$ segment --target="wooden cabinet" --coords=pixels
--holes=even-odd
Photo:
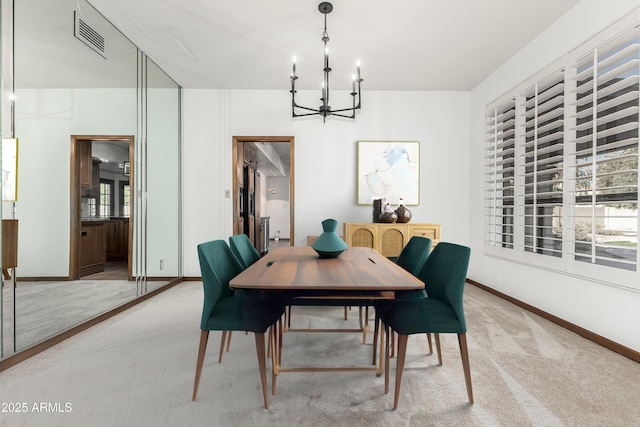
[[[100,167],[101,161],[93,158],[92,163],[92,168],[90,188],[90,192],[91,196],[97,199],[100,197]]]
[[[10,276],[8,269],[17,267],[18,263],[17,255],[18,249],[18,220],[12,219],[2,219],[2,255],[1,259],[2,265],[2,270],[5,280],[9,280]]]
[[[78,145],[77,150],[79,158],[80,168],[80,187],[84,189],[91,187],[92,183],[93,162],[92,157],[92,149],[90,141],[81,141]]]
[[[80,169],[79,179],[82,192],[82,196],[87,197],[99,198],[100,172],[100,160],[92,158],[92,147],[90,141],[81,141],[78,146],[78,153]]]
[[[256,229],[259,224],[259,213],[257,204],[260,196],[259,191],[259,175],[256,170],[257,166],[257,150],[255,146],[248,142],[237,142],[236,161],[237,194],[234,194],[234,202],[238,204],[236,209],[238,214],[234,219],[234,234],[245,233],[257,249],[258,246],[257,241],[259,234]]]
[[[128,226],[129,224],[128,219],[112,219],[105,223],[106,249],[106,258],[111,261],[123,261],[127,260],[128,250]]]
[[[83,221],[81,229],[80,258],[80,277],[104,271],[104,265],[106,261],[106,233],[105,222],[99,221]]]
[[[244,232],[244,185],[245,187],[244,178],[244,143],[238,142],[236,151],[237,155],[236,164],[236,176],[237,186],[234,193],[234,203],[236,203],[235,213],[236,215],[234,222],[234,234],[240,234]]]
[[[386,257],[397,257],[412,236],[419,236],[431,238],[433,249],[440,241],[440,224],[398,223],[389,224],[385,223],[344,223],[344,237],[346,242],[349,246],[362,247],[369,247],[376,250]]]
[[[247,168],[247,179],[245,182],[245,184],[249,192],[255,192],[255,169],[251,168]]]
[[[254,169],[257,167],[257,154],[256,150],[257,150],[254,146],[249,143],[244,143],[244,162]]]

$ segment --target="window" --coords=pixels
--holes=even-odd
[[[571,198],[574,204],[572,221],[574,226],[573,235],[574,257],[578,261],[632,270],[636,270],[638,199],[638,99],[639,33],[637,29],[632,29],[581,58],[576,63],[575,165],[571,174],[574,182]]]
[[[104,217],[108,217],[113,215],[114,201],[114,180],[100,179],[99,216]]]
[[[119,208],[120,216],[125,217],[130,217],[131,213],[131,203],[130,190],[130,186],[128,181],[120,181],[120,187]]]
[[[547,78],[526,89],[524,93],[524,138],[522,138],[524,162],[520,172],[524,174],[523,184],[524,210],[524,250],[557,257],[562,257],[562,239],[561,220],[563,201],[562,185],[563,175],[564,130],[564,71],[560,70]]]
[[[518,261],[620,284],[619,278],[637,270],[638,202],[638,141],[640,125],[640,30],[637,20],[623,30],[607,29],[607,35],[590,41],[593,46],[583,46],[487,106],[487,138],[485,216],[485,252]],[[638,288],[637,277],[625,276],[630,280],[622,284]]]
[[[487,180],[486,178],[487,189],[485,200],[486,211],[485,215],[487,234],[486,240],[492,245],[513,249],[514,245],[514,201],[515,145],[515,98],[511,98],[489,110],[487,116],[487,124],[489,141],[486,158]]]

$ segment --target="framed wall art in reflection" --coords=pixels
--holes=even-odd
[[[416,141],[358,141],[357,203],[361,205],[371,205],[374,198],[385,197],[388,203],[395,206],[402,197],[405,205],[419,205],[420,164],[420,143]]]
[[[17,176],[18,154],[18,140],[3,138],[2,141],[2,201],[17,201]]]

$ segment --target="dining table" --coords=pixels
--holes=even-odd
[[[337,305],[370,306],[385,300],[393,300],[399,291],[423,289],[426,284],[372,248],[358,247],[349,247],[336,258],[322,258],[309,246],[289,246],[272,249],[260,259],[229,281],[230,288],[243,291],[249,296],[256,295],[255,301],[288,305]],[[280,326],[274,325],[269,336],[269,345],[272,362],[272,393],[275,394],[276,377],[282,372],[358,371],[374,371],[381,376],[384,369],[381,356],[379,366],[373,367],[282,367],[282,326],[280,321]],[[384,334],[379,333],[380,355],[384,346]]]

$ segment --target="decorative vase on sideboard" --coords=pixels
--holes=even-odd
[[[408,223],[411,219],[412,215],[410,210],[405,206],[402,198],[400,198],[398,206],[395,211],[397,215],[397,222],[400,223]]]

